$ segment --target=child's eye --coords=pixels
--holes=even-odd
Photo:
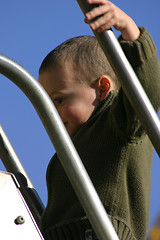
[[[64,98],[56,98],[55,100],[54,98],[54,103],[57,104],[61,105],[62,104],[64,103]]]

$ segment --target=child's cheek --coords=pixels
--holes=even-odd
[[[65,116],[68,120],[73,121],[77,121],[77,122],[81,121],[82,115],[83,115],[82,112],[79,108],[72,106],[71,106],[65,109]]]

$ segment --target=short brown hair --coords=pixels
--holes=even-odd
[[[40,66],[39,73],[40,74],[50,68],[57,64],[62,63],[66,63],[66,61],[70,61],[72,63],[73,67],[76,66],[76,70],[78,66],[78,68],[84,75],[84,76],[89,74],[90,78],[90,81],[96,80],[99,76],[105,75],[109,76],[114,81],[118,88],[119,88],[119,83],[115,74],[111,67],[98,42],[96,38],[92,36],[78,36],[67,40],[58,46],[47,55]]]

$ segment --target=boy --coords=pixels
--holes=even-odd
[[[68,40],[49,53],[42,63],[39,72],[39,81],[51,97],[74,144],[105,207],[107,212],[120,239],[145,239],[149,218],[150,184],[151,178],[152,146],[142,126],[135,113],[123,92],[118,81],[107,60],[94,37],[83,36]],[[159,63],[156,53],[156,49],[150,36],[144,28],[138,28],[131,18],[109,1],[101,0],[87,0],[91,4],[99,4],[101,5],[85,15],[86,22],[98,16],[102,17],[90,24],[92,29],[101,32],[113,26],[120,31],[122,35],[119,40],[129,60],[132,65],[156,110],[158,110],[160,102],[158,98],[160,87],[159,79],[160,75]],[[84,240],[86,232],[92,228],[86,216],[58,159],[57,153],[51,160],[47,169],[48,203],[45,211],[42,217],[42,223],[43,233],[46,240]]]

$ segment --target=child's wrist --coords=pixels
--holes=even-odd
[[[135,25],[134,21],[131,21],[125,28],[121,30],[121,34],[123,39],[127,41],[135,41],[139,38],[140,34],[140,31],[136,24]]]

